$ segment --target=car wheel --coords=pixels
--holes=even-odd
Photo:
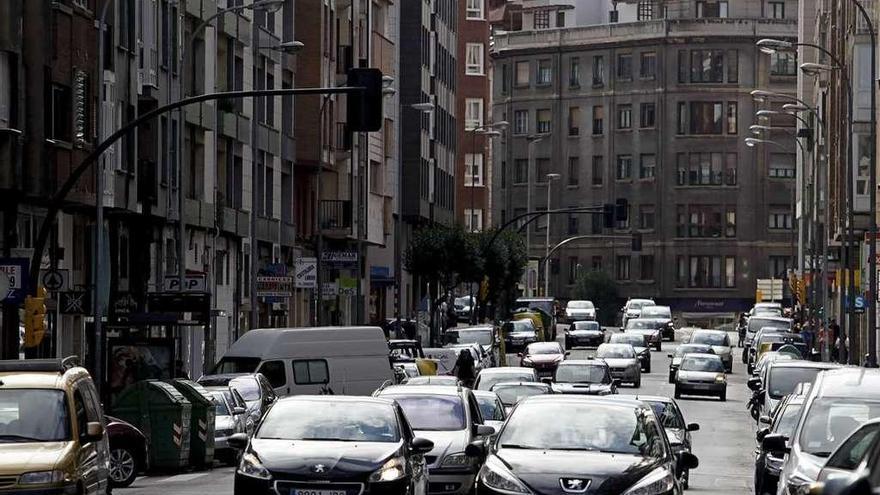
[[[566,351],[567,351],[571,350],[571,346],[570,342],[566,339],[564,347]]]
[[[639,376],[633,383],[634,388],[640,388],[641,384],[641,377]]]
[[[138,473],[136,458],[133,451],[126,447],[118,446],[110,449],[110,469],[109,473],[111,486],[119,488],[126,487],[132,484],[136,478]]]
[[[651,361],[648,361],[645,367],[645,373],[651,373]]]
[[[681,397],[681,393],[678,387],[676,386],[674,390],[674,398],[676,399],[680,399]]]
[[[674,383],[675,381],[675,374],[672,370],[671,372],[670,370],[668,378],[668,383]]]
[[[720,393],[719,398],[722,402],[725,402],[726,400],[726,391]]]

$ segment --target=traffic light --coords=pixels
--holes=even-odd
[[[611,230],[614,226],[615,214],[615,204],[604,204],[603,209],[604,227]]]
[[[379,69],[371,68],[353,68],[348,70],[347,79],[347,87],[365,87],[363,91],[352,92],[347,94],[347,120],[348,130],[352,132],[373,132],[381,130],[384,121],[383,106],[383,74]]]
[[[642,252],[642,233],[634,233],[632,236],[632,242],[631,251],[636,252]]]
[[[38,346],[42,341],[45,335],[46,330],[45,323],[46,311],[45,298],[46,292],[44,288],[38,288],[38,296],[29,296],[25,299],[24,318],[25,331],[24,342],[24,347],[31,348]]]

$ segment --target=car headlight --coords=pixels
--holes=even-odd
[[[443,460],[440,467],[460,468],[469,466],[473,464],[473,459],[462,452],[447,455]]]
[[[395,457],[388,460],[380,469],[373,473],[370,477],[370,482],[388,482],[397,480],[405,476],[405,460],[401,457]]]
[[[715,380],[716,383],[725,383],[726,381],[726,377],[723,375],[716,375]]]
[[[271,475],[267,469],[262,464],[259,459],[255,454],[249,452],[242,455],[241,461],[239,465],[238,472],[239,474],[259,479],[267,480],[271,479]]]
[[[479,473],[478,477],[483,484],[487,487],[506,494],[529,494],[532,492],[495,457],[489,457],[484,464]]]
[[[625,495],[658,495],[668,492],[673,489],[675,483],[674,474],[666,468],[658,468],[647,475],[629,489],[622,494]]]
[[[18,480],[18,484],[24,485],[27,484],[42,484],[61,483],[70,480],[62,470],[50,470],[48,471],[39,471],[26,473],[21,475]]]

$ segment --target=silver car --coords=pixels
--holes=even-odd
[[[474,384],[474,390],[490,390],[494,384],[504,382],[538,382],[539,380],[536,372],[534,368],[520,367],[498,367],[484,369],[479,372]]]
[[[609,366],[613,378],[624,382],[633,384],[634,388],[639,388],[641,383],[641,362],[633,346],[629,344],[614,344],[606,343],[599,346],[594,357],[603,359]]]
[[[714,354],[720,357],[727,373],[731,373],[733,360],[732,353],[732,347],[729,335],[726,331],[718,330],[695,330],[692,335],[689,342],[693,344],[702,344],[711,346]]]
[[[628,320],[638,318],[641,314],[641,308],[647,306],[654,306],[657,304],[651,299],[629,299],[622,309],[621,327],[625,327]]]
[[[496,432],[500,431],[501,427],[506,419],[507,415],[504,405],[498,395],[494,392],[483,390],[473,390],[474,395],[477,400],[483,419],[483,424],[495,428]]]
[[[211,394],[215,404],[215,441],[214,446],[215,458],[229,464],[235,464],[239,451],[228,445],[228,438],[234,434],[241,433],[251,434],[253,430],[248,428],[248,414],[244,403],[237,391],[228,387],[219,386],[215,387],[206,387]]]
[[[721,401],[726,401],[727,381],[722,361],[719,356],[712,354],[694,354],[685,354],[677,373],[675,383],[674,398],[679,399],[683,395],[711,395],[718,396]]]

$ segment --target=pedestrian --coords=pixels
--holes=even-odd
[[[746,313],[741,313],[739,318],[738,329],[738,347],[742,348],[744,345],[747,326],[747,320]]]
[[[841,357],[840,352],[841,352],[840,339],[840,328],[835,319],[830,317],[828,327],[829,332],[828,341],[831,347],[831,359],[839,361]]]
[[[453,372],[460,382],[467,387],[471,387],[472,384],[475,378],[475,363],[472,353],[467,349],[462,349],[459,354],[453,369]]]

